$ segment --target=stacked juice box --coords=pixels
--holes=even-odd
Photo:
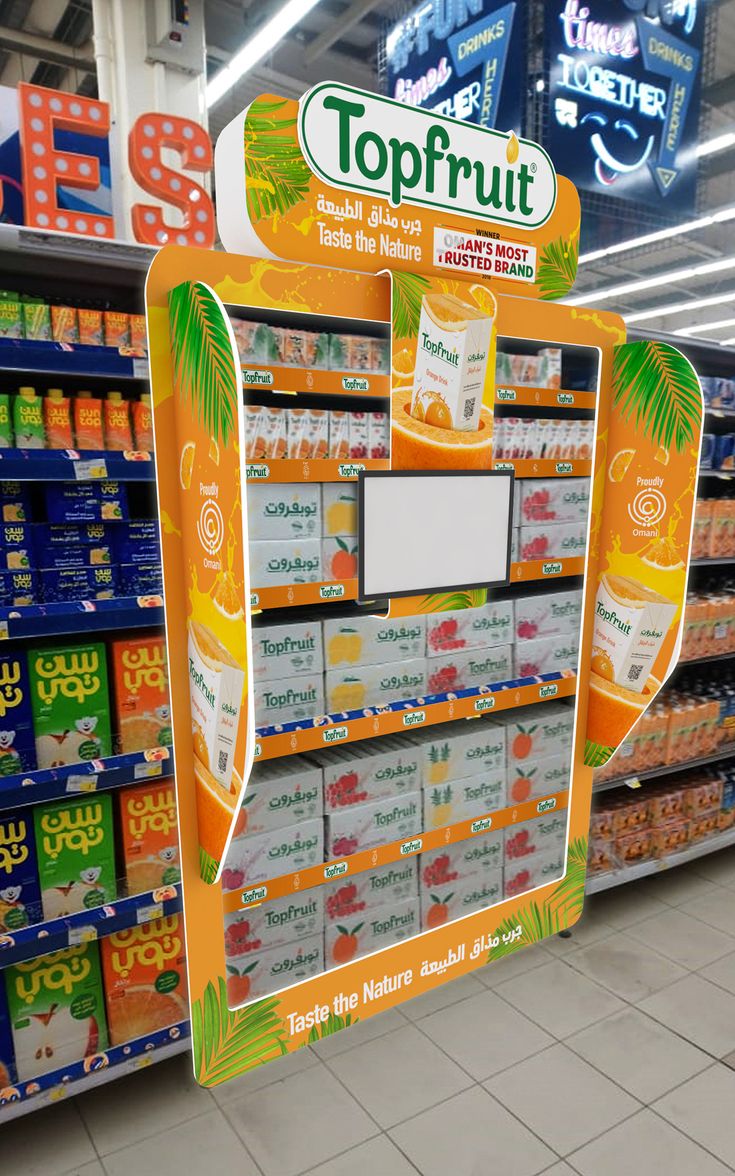
[[[536,355],[521,355],[498,351],[496,358],[496,385],[504,384],[542,387],[554,389],[561,389],[562,357],[561,348],[548,347],[540,349]]]
[[[560,878],[565,870],[567,812],[557,813],[552,812],[505,829],[504,844],[504,898],[511,898]]]
[[[388,340],[369,336],[315,331],[294,327],[280,327],[233,317],[231,323],[242,365],[267,364],[306,368],[386,374],[390,368],[390,344]]]
[[[141,314],[131,314],[117,310],[105,310],[67,305],[50,304],[46,298],[2,289],[0,293],[0,337],[35,340],[130,349],[142,353],[147,352],[147,340],[145,316]]]
[[[735,555],[735,499],[723,498],[697,499],[693,530],[691,556],[693,560],[725,557]]]
[[[514,600],[514,672],[516,677],[528,677],[565,669],[576,669],[579,652],[579,637],[581,621],[582,595],[581,589],[531,594]]]
[[[584,555],[586,550],[590,482],[588,478],[521,479],[516,497],[519,504],[516,517],[518,522],[517,545],[517,559],[526,561],[570,558]]]
[[[593,452],[594,436],[594,422],[586,420],[564,419],[497,417],[494,424],[493,445],[493,459],[506,461],[540,459],[557,461],[590,460]]]
[[[725,581],[716,589],[692,591],[687,594],[680,660],[685,661],[732,652],[735,648],[735,590],[731,582]]]
[[[356,485],[352,483],[323,485],[316,484],[255,484],[248,489],[248,503],[251,582],[256,589],[282,585],[328,581],[342,581],[357,577],[357,518]]]
[[[127,400],[119,390],[109,390],[103,398],[87,390],[80,390],[70,396],[59,388],[48,388],[44,395],[39,395],[34,386],[21,386],[14,394],[0,393],[0,448],[80,450],[85,451],[150,451],[153,447],[151,397],[146,393],[139,399]]]
[[[325,967],[332,968],[412,937],[420,931],[420,913],[417,884],[417,862],[414,858],[366,870],[348,880],[337,880],[324,887],[325,914],[324,933]]]
[[[288,409],[281,406],[269,406],[246,405],[246,460],[250,462],[285,458],[304,460],[328,459],[342,460],[372,458],[385,459],[389,456],[390,436],[389,416],[385,413],[343,411],[319,409]]]

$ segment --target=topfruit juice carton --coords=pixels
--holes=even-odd
[[[503,867],[504,853],[504,836],[503,829],[480,834],[459,842],[454,842],[420,855],[419,864],[419,888],[447,887],[456,881],[461,881],[477,875],[494,874]]]
[[[327,858],[345,857],[361,850],[416,836],[422,829],[421,792],[414,792],[395,798],[386,798],[375,802],[351,806],[346,809],[327,814],[325,822],[326,836],[325,850]]]
[[[0,975],[0,1102],[5,1101],[9,1093],[7,1089],[17,1081],[11,1027],[4,978]]]
[[[29,807],[0,812],[0,932],[10,932],[42,920],[41,897],[38,878],[33,821],[33,810]]]
[[[510,862],[506,861],[504,872],[504,898],[511,898],[552,881],[560,879],[564,872],[565,852],[564,845],[532,857],[521,857]]]
[[[331,969],[355,959],[413,937],[420,931],[420,917],[418,896],[382,905],[366,912],[364,916],[357,914],[346,919],[343,923],[338,921],[326,923],[324,936],[325,966]]]
[[[423,296],[418,333],[418,345],[411,408],[411,415],[437,428],[463,430],[478,430],[486,372],[491,346],[493,318],[453,295],[434,293]]]
[[[116,932],[101,939],[101,952],[110,1042],[114,1046],[167,1027],[185,1019],[188,1015],[188,1006],[184,928],[182,915],[175,914]]]
[[[566,813],[555,814],[551,813],[505,828],[504,845],[504,855],[506,871],[509,865],[520,861],[557,853],[564,850],[566,834]]]
[[[426,693],[426,658],[415,658],[383,665],[358,666],[343,670],[328,670],[325,676],[326,703],[328,714],[420,698]]]
[[[236,963],[228,963],[227,992],[229,1006],[233,1008],[324,972],[324,940],[321,932],[292,943],[266,950],[255,952]]]
[[[31,694],[25,654],[21,651],[14,653],[0,654],[0,777],[33,770],[36,766],[36,755],[31,704]]]
[[[421,786],[422,774],[420,749],[402,738],[385,737],[373,743],[353,744],[345,748],[334,748],[315,753],[312,757],[323,771],[324,803],[325,811],[332,812],[357,804],[367,803],[391,796],[399,796],[416,790]]]
[[[245,676],[244,672],[207,626],[193,620],[189,622],[188,641],[189,688],[194,755],[222,783],[229,787],[232,774],[232,756],[235,744]]]
[[[582,603],[582,589],[575,590],[543,593],[517,598],[514,603],[515,611],[515,640],[519,642],[529,639],[554,637],[563,633],[575,633],[579,631]]]
[[[502,723],[480,722],[470,722],[461,720],[424,732],[415,732],[415,738],[423,763],[423,783],[425,789],[448,781],[476,775],[482,772],[494,773],[505,769],[506,759],[506,731]]]
[[[473,650],[459,650],[453,653],[431,656],[427,660],[427,691],[431,694],[460,690],[507,680],[511,677],[512,662],[510,645],[499,645],[488,648]]]
[[[37,760],[40,769],[110,756],[112,752],[106,655],[104,646],[100,643],[33,648],[27,653]]]
[[[513,601],[492,602],[480,607],[430,614],[426,619],[427,653],[432,654],[447,653],[457,650],[475,650],[504,644],[513,640]]]
[[[278,484],[261,483],[250,486],[248,494],[248,527],[250,540],[278,540],[320,537],[322,529],[321,500],[321,486],[312,484]]]
[[[494,905],[503,899],[503,866],[485,874],[474,875],[442,885],[422,889],[420,893],[421,921],[422,930],[430,930],[445,923]]]
[[[74,1063],[108,1049],[108,1037],[98,943],[91,942],[59,951],[8,967],[4,972],[18,1078],[23,1083],[46,1073],[65,1069]]]
[[[245,835],[232,840],[223,874],[223,886],[225,890],[233,890],[256,885],[283,874],[289,874],[315,865],[323,861],[324,841],[324,822],[320,816],[283,828],[279,828],[257,835]]]
[[[318,583],[323,580],[322,567],[321,540],[317,538],[284,540],[252,541],[249,546],[251,581],[254,589],[304,583]]]
[[[423,815],[425,829],[440,828],[458,821],[475,819],[504,807],[506,799],[506,786],[505,771],[493,774],[487,773],[448,782],[440,786],[424,789]]]
[[[149,637],[123,638],[112,642],[110,648],[113,676],[116,724],[121,753],[126,753],[161,746],[171,746],[172,732],[165,643],[163,635]]]
[[[108,792],[73,800],[65,800],[37,806],[33,809],[39,879],[41,889],[44,919],[49,920],[102,905],[114,900],[117,896],[112,798]]]
[[[233,836],[255,835],[321,816],[323,811],[322,769],[299,755],[255,765],[248,780],[240,815]]]
[[[574,708],[560,703],[551,702],[530,707],[498,720],[505,727],[507,743],[507,769],[554,755],[571,748],[574,725]]]
[[[523,562],[539,559],[554,559],[571,558],[585,554],[587,543],[586,526],[584,520],[569,523],[521,524],[519,537],[520,557]]]
[[[347,411],[331,410],[329,414],[329,448],[328,457],[332,459],[343,461],[349,457],[350,445],[350,415]],[[327,485],[323,485],[323,491]]]
[[[325,893],[325,919],[327,923],[359,915],[362,911],[415,897],[417,893],[417,861],[415,857],[407,860],[367,869],[358,873],[352,878],[340,878],[322,888]]]
[[[392,619],[374,616],[355,616],[323,620],[325,652],[325,663],[327,670],[350,666],[383,665],[423,657],[425,650],[426,617],[420,616],[401,617]]]
[[[573,522],[586,519],[589,507],[590,489],[591,480],[587,478],[557,478],[553,479],[520,481],[520,523]]]
[[[558,754],[533,762],[526,761],[522,764],[516,764],[509,769],[507,780],[507,805],[518,804],[562,791],[570,786],[570,748]]]
[[[317,619],[279,625],[270,624],[254,627],[252,634],[253,656],[253,675],[255,681],[268,681],[285,678],[291,675],[322,673],[324,666],[321,622]]]
[[[579,655],[579,642],[577,633],[563,633],[557,636],[519,642],[514,648],[514,660],[515,674],[517,678],[532,677],[560,670],[576,669]]]
[[[606,573],[601,578],[595,605],[592,659],[592,668],[602,676],[637,693],[644,689],[652,666],[677,611],[677,605],[662,595],[629,578]]]
[[[179,858],[178,826],[175,787],[172,780],[143,784],[122,790],[118,795],[119,835],[128,895],[139,894],[178,882],[181,877]]]
[[[319,887],[267,902],[262,902],[243,911],[239,911],[225,916],[225,954],[229,960],[241,958],[249,953],[269,950],[322,932],[324,923],[324,887]]]
[[[324,536],[353,535],[357,534],[357,484],[353,482],[344,483],[324,483],[322,487],[323,530]]]
[[[308,720],[324,712],[323,679],[321,672],[317,672],[263,682],[258,681],[254,685],[254,706],[256,726],[261,727]]]

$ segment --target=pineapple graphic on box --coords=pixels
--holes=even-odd
[[[38,768],[49,768],[109,756],[112,752],[106,655],[104,644],[90,644],[30,649],[28,663]]]
[[[95,796],[38,806],[33,810],[38,868],[44,917],[47,921],[111,902],[117,897],[112,800],[109,792]]]
[[[163,636],[118,639],[112,642],[111,651],[116,718],[121,753],[143,750],[160,746],[170,746],[172,742],[171,714],[168,685],[165,642]]]
[[[114,1046],[167,1027],[185,1019],[188,1014],[185,943],[183,921],[179,915],[172,915],[111,934],[101,941],[101,948],[110,1042]]]
[[[179,854],[176,797],[173,780],[159,783],[142,785],[122,791],[119,796],[120,834],[128,894],[138,894],[178,882],[181,877]]]

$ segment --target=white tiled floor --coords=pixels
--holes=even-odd
[[[735,1169],[735,849],[590,900],[573,936],[529,949],[211,1092],[199,1089],[191,1079],[189,1059],[184,1055],[2,1127],[0,1114],[0,1167],[4,1176],[230,1176],[445,1176],[541,1176],[620,1176],[628,1171],[676,1176],[720,1176]]]

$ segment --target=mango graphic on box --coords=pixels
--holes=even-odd
[[[30,689],[25,655],[20,653],[0,655],[0,776],[7,776],[35,769],[36,759]]]
[[[170,746],[172,742],[171,718],[166,661],[165,640],[161,637],[124,639],[112,642],[111,650],[117,725],[121,753],[125,753],[161,746]]]
[[[101,644],[30,649],[28,659],[37,759],[39,768],[49,768],[109,756],[112,752],[105,646]]]
[[[114,1046],[167,1027],[185,1019],[188,1009],[185,942],[183,921],[179,915],[172,915],[111,934],[101,941],[101,948],[110,1042]]]
[[[42,920],[41,899],[38,879],[33,822],[33,810],[29,807],[0,813],[0,931],[11,932]]]
[[[137,894],[179,882],[181,875],[179,859],[178,826],[175,789],[171,780],[159,783],[147,784],[121,791],[119,798],[120,835],[128,894]]]
[[[108,792],[96,796],[38,806],[33,810],[39,876],[45,920],[61,917],[110,902],[117,897],[112,799]]]
[[[96,942],[68,948],[8,967],[5,971],[6,991],[19,1081],[24,1082],[53,1071],[62,1070],[74,1063],[108,1049],[108,1039],[98,946]]]

